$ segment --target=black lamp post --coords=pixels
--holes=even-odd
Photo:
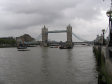
[[[103,45],[105,45],[105,38],[104,40],[105,29],[102,30],[103,36]]]
[[[110,10],[106,12],[106,13],[109,18],[109,42],[108,46],[112,46],[112,0],[111,1],[111,6]]]

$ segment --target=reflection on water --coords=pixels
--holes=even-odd
[[[75,83],[74,79],[75,75],[74,70],[72,63],[73,55],[72,56],[72,51],[71,50],[67,50],[67,57],[68,55],[66,65],[67,65],[66,72],[66,80],[67,78],[66,83],[69,84]]]
[[[97,84],[97,78],[96,64],[95,59],[92,52],[92,47],[89,47],[75,46],[74,49],[63,49],[61,50],[57,48],[45,48],[41,47],[37,46],[39,47],[30,48],[30,51],[26,52],[17,51],[15,48],[6,48],[0,49],[0,84]]]
[[[44,84],[46,84],[49,80],[49,75],[50,73],[48,69],[49,63],[48,59],[49,61],[48,50],[47,48],[42,48],[42,65],[41,69],[42,73],[41,83]],[[44,53],[43,54],[43,52],[44,52]]]

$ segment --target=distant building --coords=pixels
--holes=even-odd
[[[25,34],[19,37],[16,37],[16,41],[21,42],[31,42],[36,40],[33,38],[28,34]]]
[[[36,40],[33,38],[28,34],[25,34],[19,37],[21,38],[26,42],[30,42]]]
[[[34,44],[36,44],[37,43],[34,38],[32,38],[29,34],[25,34],[19,37],[16,37],[16,41],[17,45],[22,44],[24,44],[28,46]]]

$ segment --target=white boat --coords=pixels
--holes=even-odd
[[[50,48],[58,48],[60,46],[50,46]]]

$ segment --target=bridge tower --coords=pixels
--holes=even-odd
[[[42,45],[46,47],[47,45],[48,47],[48,30],[44,25],[44,28],[42,28]]]
[[[73,46],[72,39],[72,27],[73,26],[69,25],[67,27],[67,45],[68,47],[72,47]]]

